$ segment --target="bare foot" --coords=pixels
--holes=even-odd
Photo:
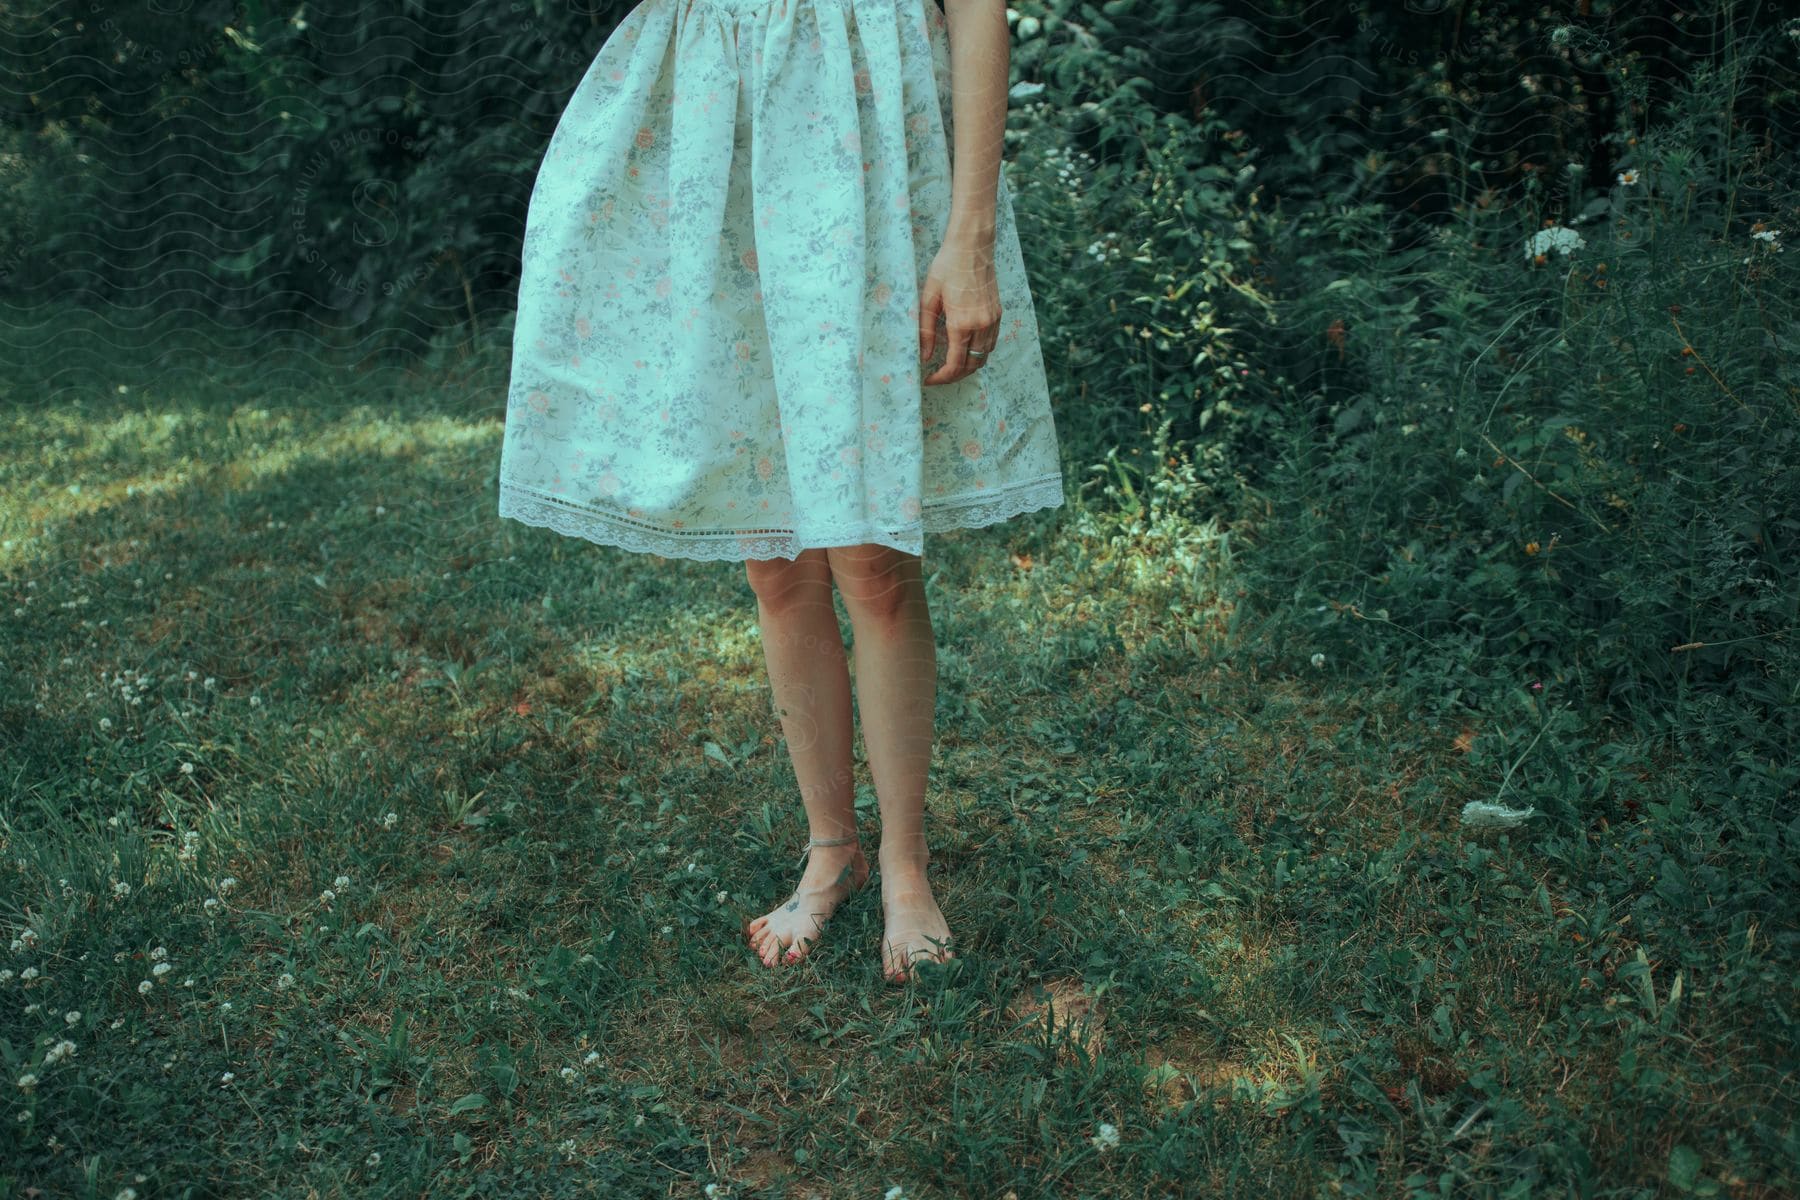
[[[882,892],[886,926],[881,946],[884,977],[891,983],[903,983],[912,977],[911,965],[922,958],[944,963],[954,956],[948,946],[951,939],[949,928],[928,883],[922,866],[890,869],[884,864]]]
[[[747,923],[743,928],[750,945],[767,967],[773,967],[778,959],[793,964],[804,959],[824,922],[844,899],[866,882],[871,870],[859,845],[852,843],[840,846],[814,847],[808,856],[806,869],[792,897],[774,910]]]

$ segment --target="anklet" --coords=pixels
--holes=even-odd
[[[830,839],[809,839],[800,856],[797,866],[803,866],[808,855],[814,846],[821,846],[826,847],[847,844],[859,840],[859,835],[853,834],[842,837]]]

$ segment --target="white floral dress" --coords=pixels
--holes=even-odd
[[[995,266],[1003,315],[998,343],[983,367],[955,383],[923,387],[916,311],[919,288],[949,224],[953,116],[947,20],[935,0],[643,0],[609,36],[573,94],[546,149],[528,209],[499,480],[499,515],[623,549],[691,559],[795,558],[806,548],[877,543],[921,555],[924,531],[979,527],[1063,502],[1062,476],[1037,327],[1003,166],[997,191]]]

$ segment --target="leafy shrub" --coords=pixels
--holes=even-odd
[[[1429,249],[1385,255],[1386,234],[1373,212],[1344,218],[1332,233],[1344,249],[1328,253],[1323,219],[1294,240],[1307,250],[1297,269],[1335,282],[1302,293],[1303,324],[1337,312],[1354,321],[1339,346],[1364,383],[1333,395],[1315,417],[1299,413],[1260,493],[1272,513],[1250,565],[1272,646],[1310,653],[1321,646],[1385,678],[1414,687],[1440,714],[1465,705],[1504,715],[1506,691],[1528,688],[1625,719],[1672,754],[1730,743],[1773,766],[1792,762],[1800,670],[1791,635],[1800,612],[1799,521],[1791,502],[1799,493],[1800,316],[1780,242],[1800,221],[1792,167],[1720,123],[1772,42],[1749,42],[1725,70],[1696,70],[1659,122],[1628,144],[1629,158],[1564,253],[1546,248],[1526,210],[1470,201]],[[1767,799],[1795,783],[1788,765],[1744,780]]]

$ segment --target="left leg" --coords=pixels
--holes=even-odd
[[[886,926],[882,949],[885,975],[892,981],[904,981],[916,956],[948,959],[949,929],[925,876],[929,858],[923,820],[934,724],[936,669],[934,637],[924,591],[920,557],[877,544],[826,549],[832,577],[842,596],[853,628],[852,673],[869,765],[883,818],[879,861]]]

